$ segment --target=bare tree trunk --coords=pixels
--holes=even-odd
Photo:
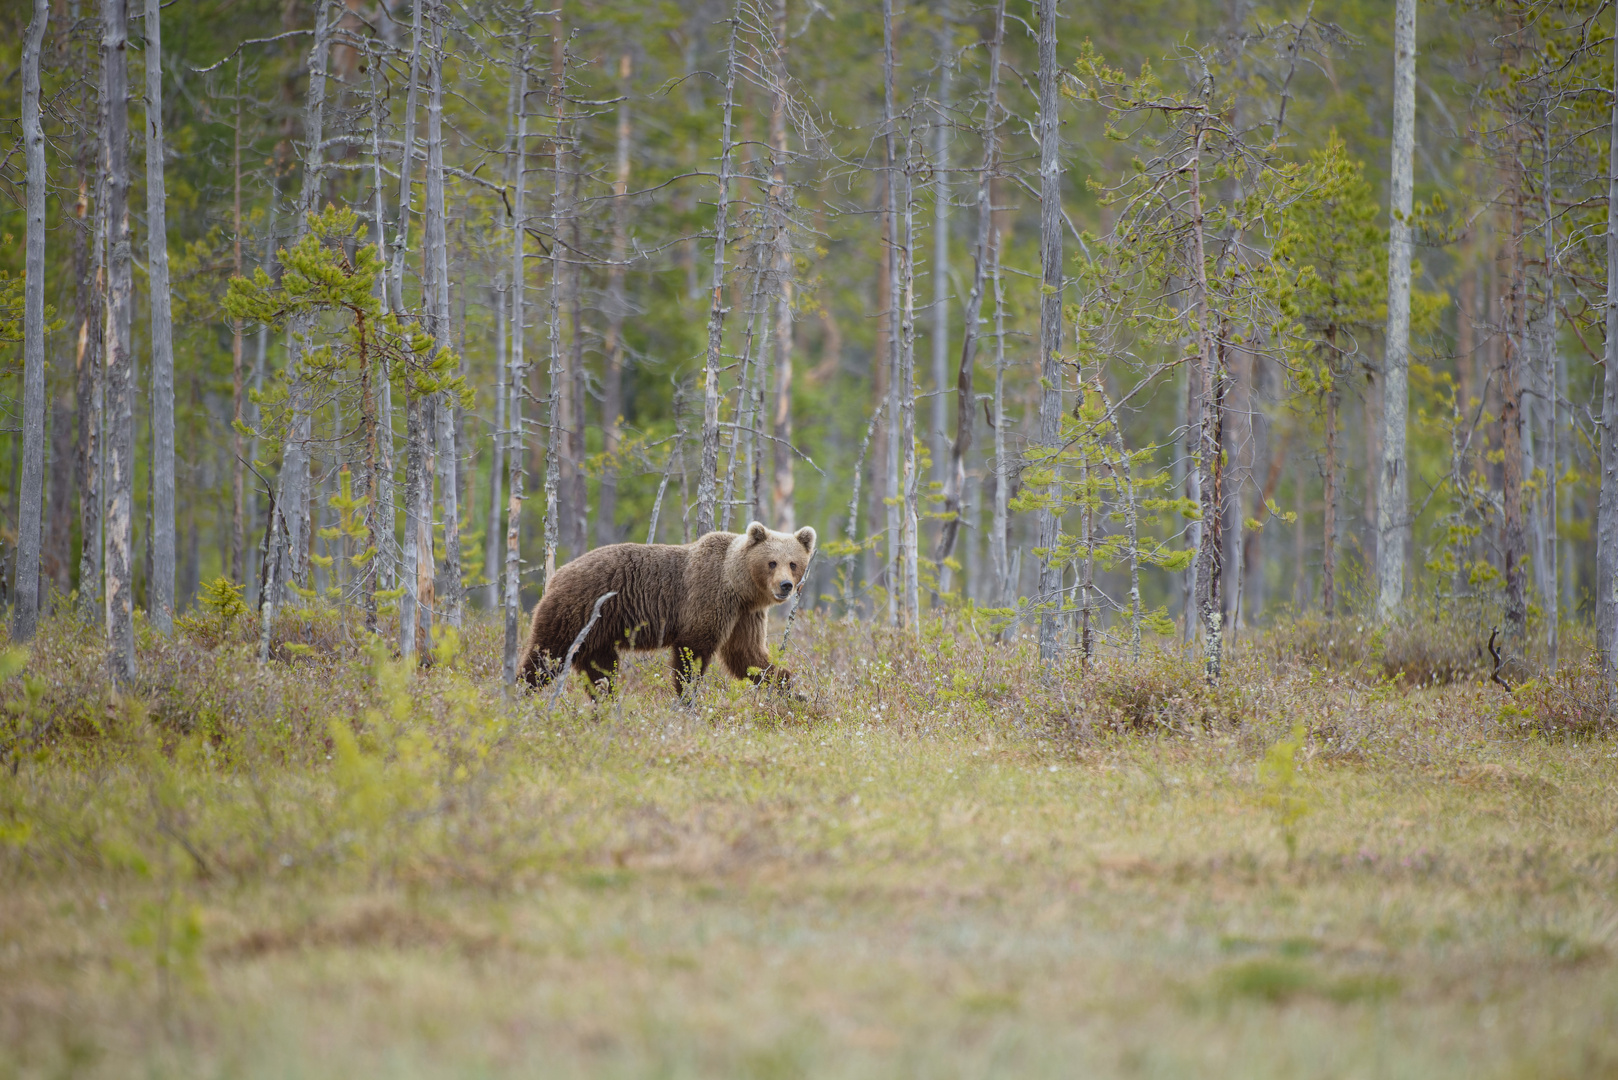
[[[1557,257],[1554,234],[1554,212],[1552,204],[1551,147],[1552,117],[1548,103],[1544,108],[1541,191],[1544,236],[1545,286],[1545,306],[1542,330],[1542,368],[1538,381],[1540,389],[1538,410],[1544,419],[1547,443],[1546,484],[1540,496],[1542,527],[1538,530],[1535,566],[1540,578],[1538,590],[1545,609],[1547,655],[1551,668],[1555,669],[1559,660],[1558,559],[1559,458],[1558,438],[1559,404],[1557,373],[1559,367],[1557,341]]]
[[[1338,506],[1339,502],[1337,436],[1341,391],[1334,373],[1332,383],[1326,394],[1325,425],[1325,454],[1323,484],[1322,606],[1325,618],[1330,619],[1335,615],[1336,563],[1336,549],[1338,538]]]
[[[1600,484],[1597,510],[1595,583],[1596,615],[1596,649],[1608,687],[1609,702],[1618,694],[1618,25],[1615,25],[1613,102],[1609,131],[1609,153],[1607,215],[1607,244],[1606,329],[1600,439]]]
[[[416,640],[423,598],[420,594],[421,566],[424,558],[429,565],[432,559],[431,547],[424,553],[419,550],[421,491],[423,485],[421,440],[424,436],[419,397],[405,380],[406,453],[403,530],[400,561],[399,646],[402,657],[411,658],[430,644]],[[412,41],[405,111],[401,132],[400,189],[391,274],[391,307],[395,315],[404,319],[403,277],[408,241],[416,127],[416,113],[420,82],[423,3],[412,3]]]
[[[428,274],[426,305],[428,330],[440,350],[451,347],[450,291],[443,152],[443,67],[446,55],[443,40],[444,5],[433,2],[431,9],[431,62],[428,115],[425,225],[426,263]],[[458,454],[452,394],[439,392],[433,404],[436,432],[436,462],[445,554],[434,584],[439,616],[445,625],[460,626],[462,581],[459,529]]]
[[[567,161],[569,242],[564,260],[565,274],[564,289],[568,307],[568,342],[563,381],[564,392],[562,433],[564,450],[561,463],[563,484],[562,544],[569,553],[569,558],[576,558],[588,549],[588,492],[584,464],[587,454],[585,432],[586,419],[584,355],[584,333],[582,306],[583,265],[581,259],[583,240],[580,208],[581,200],[581,177],[577,128],[569,128]],[[580,124],[580,117],[573,117],[573,124]]]
[[[623,325],[628,313],[625,282],[630,204],[627,196],[631,165],[631,116],[630,101],[632,57],[628,50],[619,57],[619,100],[616,121],[616,157],[613,187],[612,234],[605,304],[606,324],[603,349],[605,355],[602,410],[603,449],[608,463],[600,484],[596,526],[597,545],[616,543],[620,538],[616,521],[619,466],[616,456],[620,448],[623,405],[622,382],[624,352]]]
[[[22,129],[27,171],[24,303],[24,383],[21,446],[23,456],[18,526],[18,557],[15,576],[17,598],[12,631],[13,640],[26,643],[35,633],[38,612],[44,473],[45,423],[45,326],[44,317],[46,161],[40,103],[40,62],[49,14],[47,0],[34,0],[32,17],[25,36],[22,61]]]
[[[87,92],[79,99],[80,128],[77,165],[79,189],[74,211],[79,223],[74,228],[76,357],[75,362],[77,431],[75,464],[79,494],[80,544],[78,575],[78,615],[87,623],[102,616],[103,520],[103,440],[105,252],[106,234],[105,162],[99,116],[92,118]],[[104,73],[97,45],[85,34],[80,60],[87,70],[94,66],[98,73],[98,96],[104,98]]]
[[[517,676],[520,627],[520,531],[525,472],[522,450],[524,433],[522,402],[526,379],[524,358],[525,218],[527,143],[527,105],[528,23],[526,14],[514,55],[513,73],[515,122],[514,155],[511,170],[514,191],[512,211],[512,270],[510,370],[506,383],[509,402],[506,415],[508,484],[503,592],[504,638],[502,675],[505,685],[514,685]]]
[[[151,396],[153,563],[146,605],[153,625],[163,635],[172,633],[176,568],[174,384],[172,327],[166,235],[165,144],[162,115],[161,0],[146,0],[144,20],[146,88],[147,251],[150,292],[152,367]]]
[[[1383,392],[1382,458],[1377,497],[1378,616],[1385,621],[1395,615],[1402,598],[1407,529],[1406,421],[1408,406],[1407,376],[1409,355],[1412,233],[1414,110],[1415,106],[1416,0],[1395,0],[1394,108],[1391,177],[1392,218],[1389,237],[1388,297]]]
[[[1060,71],[1057,60],[1057,0],[1041,0],[1039,7],[1039,118],[1041,198],[1040,236],[1042,287],[1039,348],[1040,352],[1039,445],[1052,454],[1057,448],[1062,410],[1061,369],[1063,269],[1063,246],[1061,192],[1062,171],[1059,145]],[[1040,561],[1038,600],[1042,607],[1058,604],[1062,570],[1054,555],[1059,539],[1059,514],[1048,505],[1037,512],[1038,545],[1048,553]],[[1039,644],[1041,662],[1049,669],[1057,659],[1059,618],[1055,610],[1041,610]],[[1060,495],[1054,480],[1049,495],[1053,503]]]
[[[915,202],[911,171],[911,140],[908,134],[905,143],[904,190],[904,230],[900,264],[902,297],[900,370],[897,384],[901,394],[901,445],[903,449],[901,480],[903,493],[900,554],[903,571],[903,625],[919,634],[919,469],[915,415],[915,375],[914,262],[915,239],[914,214]]]
[[[244,390],[244,324],[239,318],[232,321],[232,511],[229,564],[226,571],[233,581],[245,582],[245,471],[243,458],[244,450],[242,433]],[[245,275],[242,252],[241,151],[241,65],[238,59],[237,69],[233,139],[233,273],[237,278]]]
[[[548,343],[547,400],[547,443],[545,476],[544,585],[547,589],[555,573],[560,539],[559,520],[560,473],[563,450],[563,412],[566,389],[563,377],[563,344],[561,338],[561,310],[566,271],[565,246],[561,241],[568,182],[565,178],[567,105],[564,89],[566,78],[566,55],[563,34],[562,10],[559,5],[553,12],[551,80],[550,99],[554,112],[555,134],[552,141],[552,173],[551,224],[553,240],[551,251],[551,275],[547,316]]]
[[[508,344],[508,299],[504,272],[497,274],[496,293],[496,369],[495,409],[489,475],[489,506],[485,534],[484,550],[485,606],[491,613],[499,608],[500,590],[499,572],[500,560],[500,521],[503,498],[504,451],[506,446],[507,378],[509,371]],[[507,159],[511,154],[508,138]]]
[[[897,123],[894,88],[894,37],[892,0],[883,0],[884,68],[884,99],[882,120],[884,132],[886,221],[886,264],[889,300],[884,313],[888,328],[888,378],[886,459],[888,488],[892,500],[886,504],[888,561],[885,577],[888,622],[899,626],[903,617],[900,608],[904,531],[903,514],[902,461],[906,454],[903,430],[903,397],[908,389],[902,382],[903,335],[899,311],[903,296],[896,138]]]
[[[977,206],[977,229],[972,290],[965,309],[963,342],[956,377],[956,434],[950,449],[950,464],[944,475],[944,519],[938,552],[942,591],[949,591],[943,563],[952,555],[960,529],[960,514],[966,478],[966,459],[971,446],[976,412],[973,377],[983,302],[991,255],[994,209],[992,205],[992,180],[998,168],[998,77],[1004,33],[1004,0],[996,3],[994,27],[989,45],[988,77],[984,123],[980,129],[984,157],[978,173]]]
[[[732,160],[732,126],[736,73],[736,52],[743,0],[738,0],[732,15],[727,53],[725,93],[723,107],[722,138],[715,224],[713,275],[703,379],[704,399],[701,470],[698,479],[696,532],[699,536],[713,529],[717,495],[720,399],[717,374],[723,365],[723,333],[726,311],[723,302]]]
[[[788,158],[786,107],[787,0],[776,0],[774,34],[775,47],[775,90],[772,101],[771,124],[772,174],[771,205],[775,218],[773,233],[776,246],[776,287],[774,327],[775,354],[771,501],[777,530],[792,531],[796,525],[792,408],[793,352],[793,258],[790,215],[792,196],[785,177]]]
[[[266,662],[276,612],[289,583],[303,578],[309,539],[306,528],[310,490],[311,388],[301,371],[301,355],[315,324],[311,316],[301,315],[291,321],[287,362],[289,423],[285,437],[274,512],[280,514],[281,526],[269,525],[271,547],[267,557],[274,572],[266,578],[268,596],[261,609],[260,662]],[[316,0],[314,38],[309,57],[309,82],[304,125],[306,143],[304,173],[296,213],[295,235],[300,237],[307,232],[309,215],[316,210],[323,174],[324,108],[326,89],[326,69],[330,40],[327,0]]]
[[[1505,636],[1510,652],[1519,655],[1526,644],[1527,605],[1525,563],[1527,555],[1527,539],[1524,515],[1523,391],[1522,382],[1524,336],[1526,332],[1526,274],[1524,248],[1523,177],[1513,152],[1511,191],[1511,217],[1508,258],[1511,268],[1507,331],[1504,342],[1505,355],[1501,386],[1502,404],[1500,413],[1502,461],[1502,542],[1505,576]]]
[[[934,220],[933,227],[934,255],[930,275],[933,288],[931,345],[932,375],[931,429],[928,440],[931,446],[936,478],[943,487],[949,484],[946,387],[949,382],[948,361],[949,343],[950,197],[950,111],[952,107],[953,37],[955,24],[948,0],[943,0],[941,24],[937,31],[937,48],[940,63],[939,94],[933,131],[934,139]],[[949,570],[941,564],[938,571],[940,591],[948,592]],[[950,522],[947,518],[943,528],[950,529]]]
[[[133,613],[134,393],[134,357],[131,339],[133,296],[129,203],[128,142],[127,0],[102,0],[102,150],[106,179],[108,235],[106,408],[109,415],[106,446],[107,492],[105,608],[109,671],[119,685],[130,683],[135,674]]]
[[[1012,584],[1007,542],[1011,472],[1007,466],[1006,423],[1004,405],[1005,362],[1004,321],[1005,306],[999,260],[999,232],[991,228],[989,252],[989,274],[994,296],[995,378],[993,397],[994,477],[992,520],[989,542],[990,560],[994,577],[992,603],[1000,607],[1010,602]],[[996,14],[1003,17],[1003,6],[999,6]]]
[[[1202,379],[1198,461],[1201,518],[1200,541],[1197,558],[1196,603],[1203,636],[1205,675],[1210,683],[1217,681],[1221,673],[1223,636],[1221,594],[1222,532],[1222,427],[1225,390],[1221,355],[1210,326],[1215,316],[1210,309],[1205,246],[1205,218],[1201,185],[1201,152],[1206,128],[1199,122],[1188,167],[1192,221],[1191,277]]]

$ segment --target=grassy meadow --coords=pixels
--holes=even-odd
[[[1509,693],[1488,681],[1476,641],[1439,664],[1437,632],[1296,624],[1237,644],[1223,684],[1209,691],[1194,664],[1165,652],[1040,679],[1031,642],[993,643],[982,619],[930,621],[919,641],[859,621],[801,618],[788,650],[806,701],[709,678],[685,704],[673,697],[662,657],[636,658],[617,700],[594,705],[574,678],[558,694],[502,696],[495,628],[475,623],[425,672],[361,654],[348,634],[261,668],[251,662],[246,627],[199,617],[169,641],[141,633],[141,683],[120,696],[106,688],[97,636],[59,618],[6,663],[0,804],[0,1077],[902,1077],[1618,1077],[1618,751],[1578,664]]]

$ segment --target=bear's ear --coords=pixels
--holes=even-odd
[[[757,544],[762,543],[768,539],[768,528],[760,522],[754,521],[747,526],[746,534],[751,544]]]
[[[814,528],[805,526],[795,534],[796,538],[807,553],[813,554],[817,541],[817,534]]]

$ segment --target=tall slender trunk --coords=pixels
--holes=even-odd
[[[902,303],[900,218],[896,118],[894,86],[894,37],[892,0],[883,0],[884,86],[883,113],[886,216],[886,261],[888,300],[884,314],[888,326],[886,471],[889,500],[886,505],[888,561],[885,577],[888,622],[898,626],[902,618],[899,601],[902,588],[902,564],[904,543],[902,465],[905,453],[902,398],[906,390],[901,375],[903,340],[899,310]]]
[[[1222,505],[1224,379],[1221,334],[1217,343],[1212,326],[1205,245],[1206,224],[1201,186],[1201,153],[1207,128],[1199,120],[1188,167],[1192,238],[1191,278],[1201,372],[1201,401],[1197,463],[1201,516],[1200,540],[1197,558],[1196,605],[1203,635],[1205,676],[1211,684],[1221,675],[1223,634],[1221,594],[1222,578]]]
[[[934,252],[930,275],[933,289],[931,342],[932,381],[931,428],[928,440],[932,449],[935,477],[942,486],[949,483],[946,386],[950,383],[948,358],[949,348],[950,198],[950,111],[953,105],[952,95],[954,19],[949,3],[945,0],[936,39],[940,65],[938,100],[934,120],[933,182],[934,210],[933,234]],[[948,568],[939,565],[940,589],[948,591]]]
[[[376,589],[393,589],[392,563],[395,523],[392,484],[393,460],[393,425],[391,401],[391,376],[385,355],[377,356],[374,386],[365,403],[374,410],[376,433],[370,448],[367,517],[367,527],[372,539],[372,554],[364,569],[366,577],[366,625],[373,633],[377,628]],[[379,270],[377,286],[379,312],[389,311],[385,192],[381,137],[387,114],[386,97],[381,93],[380,63],[375,55],[370,55],[368,65],[371,77],[373,197],[374,228]]]
[[[420,594],[421,562],[433,560],[430,546],[424,554],[419,549],[421,490],[424,483],[421,440],[423,436],[420,398],[407,378],[404,384],[406,423],[406,452],[403,530],[400,555],[399,647],[402,657],[413,658],[430,643],[416,640],[423,598]],[[422,39],[422,3],[412,3],[412,40],[405,110],[401,132],[401,152],[399,174],[400,191],[391,269],[390,308],[402,320],[406,313],[403,292],[404,266],[409,245],[409,223],[416,140],[416,115],[420,84]]]
[[[944,519],[938,552],[942,589],[949,591],[943,563],[952,555],[960,529],[960,514],[966,478],[966,459],[972,442],[976,411],[973,375],[991,253],[994,210],[992,203],[992,180],[998,169],[998,78],[1004,31],[1005,0],[998,0],[989,48],[988,75],[984,121],[979,132],[983,147],[983,159],[978,171],[977,222],[972,289],[965,308],[963,341],[956,377],[956,434],[950,449],[949,467],[944,474]]]
[[[128,684],[135,676],[133,612],[134,413],[134,358],[131,339],[133,296],[133,278],[129,210],[128,135],[127,0],[101,0],[103,87],[101,110],[102,151],[106,178],[107,212],[106,398],[107,424],[106,454],[107,518],[105,525],[105,607],[109,670],[116,683]]]
[[[1507,244],[1511,276],[1501,385],[1502,513],[1502,543],[1505,577],[1505,635],[1510,651],[1519,653],[1525,645],[1527,610],[1525,562],[1527,555],[1527,539],[1523,495],[1524,467],[1523,428],[1523,348],[1526,329],[1526,275],[1524,245],[1523,178],[1513,153],[1511,184],[1511,223]]]
[[[21,444],[23,458],[18,526],[18,558],[15,577],[17,596],[12,635],[19,643],[29,640],[35,632],[38,612],[44,473],[45,424],[45,326],[44,317],[46,161],[40,103],[40,61],[49,14],[47,0],[34,0],[32,17],[25,36],[22,61],[22,122],[27,174],[24,303],[24,384]]]
[[[563,454],[561,463],[563,483],[562,543],[572,559],[588,549],[588,492],[584,464],[587,453],[585,433],[586,415],[585,407],[584,332],[582,304],[583,268],[580,255],[583,249],[582,216],[580,212],[582,179],[578,151],[578,129],[570,125],[566,173],[568,186],[567,213],[569,237],[564,263],[566,273],[564,287],[568,310],[568,340],[563,381]],[[581,123],[581,115],[572,117],[573,126]]]
[[[1062,413],[1061,366],[1063,275],[1062,172],[1059,144],[1060,70],[1057,60],[1057,0],[1040,0],[1038,33],[1040,177],[1041,181],[1040,240],[1042,279],[1039,348],[1040,352],[1039,445],[1049,454],[1058,448],[1060,418]],[[1053,608],[1058,605],[1062,568],[1056,557],[1060,520],[1054,505],[1061,495],[1053,475],[1049,493],[1050,504],[1037,511],[1038,545],[1047,553],[1040,558],[1038,600],[1041,606],[1039,645],[1041,662],[1049,668],[1057,658],[1059,616]]]
[[[547,316],[548,361],[546,466],[545,470],[544,585],[547,589],[555,572],[560,538],[559,524],[561,468],[563,449],[562,413],[565,394],[561,319],[565,282],[565,245],[561,241],[567,192],[565,173],[567,153],[567,100],[565,95],[566,57],[562,10],[559,5],[553,12],[550,102],[553,109],[555,132],[552,142],[552,185],[550,214],[552,235],[550,283]]]
[[[427,274],[427,327],[439,350],[451,347],[450,289],[443,153],[443,67],[446,57],[443,39],[444,4],[431,4],[431,60],[428,115],[425,226],[424,234]],[[434,584],[439,616],[445,625],[460,626],[462,588],[458,467],[459,456],[455,423],[455,400],[449,392],[440,392],[433,404],[436,433],[436,459],[444,553]]]
[[[76,463],[80,513],[80,551],[78,571],[79,616],[87,621],[100,614],[102,591],[103,544],[102,425],[104,381],[104,270],[105,225],[104,170],[101,164],[90,166],[90,158],[103,161],[88,133],[80,144],[80,190],[75,212],[81,223],[76,227],[75,256],[76,265],[75,322],[78,326],[75,363],[77,428]],[[88,190],[93,176],[96,193],[94,214],[90,212],[91,197]]]
[[[489,506],[485,532],[484,551],[485,607],[492,612],[498,609],[500,594],[499,566],[500,562],[500,520],[503,503],[504,469],[504,452],[506,444],[507,378],[509,371],[508,344],[508,300],[505,271],[498,272],[495,289],[496,301],[496,367],[495,416],[491,438],[491,456],[489,472]],[[507,159],[511,157],[508,138]]]
[[[176,555],[174,389],[173,344],[166,231],[165,145],[162,112],[161,0],[146,0],[144,21],[146,90],[147,254],[150,291],[152,371],[151,375],[152,509],[153,576],[148,587],[148,612],[154,628],[164,635],[171,634],[175,600]]]
[[[1407,376],[1409,357],[1413,184],[1413,155],[1415,98],[1416,0],[1395,0],[1394,103],[1388,277],[1388,297],[1383,380],[1382,457],[1377,496],[1377,539],[1378,615],[1385,620],[1394,616],[1402,598],[1407,531],[1407,498],[1406,427],[1408,404]]]
[[[1557,372],[1559,368],[1557,340],[1557,266],[1552,199],[1551,144],[1552,114],[1547,103],[1543,111],[1541,195],[1544,236],[1545,286],[1545,305],[1542,330],[1542,368],[1538,380],[1540,390],[1538,410],[1543,418],[1546,438],[1546,483],[1540,497],[1540,522],[1535,563],[1539,576],[1538,591],[1545,611],[1547,655],[1553,671],[1558,663],[1560,614],[1558,609],[1559,403]]]
[[[1330,620],[1335,613],[1336,579],[1336,552],[1338,537],[1338,478],[1339,474],[1337,444],[1341,390],[1334,372],[1331,385],[1326,391],[1323,486],[1322,599],[1322,606],[1325,617]],[[1329,347],[1335,356],[1335,333],[1329,339]]]
[[[988,255],[990,280],[994,298],[995,379],[993,397],[994,481],[992,520],[989,541],[990,560],[994,577],[991,603],[1000,607],[1010,602],[1012,585],[1008,553],[1009,493],[1012,475],[1007,463],[1006,424],[1004,402],[1004,390],[1006,363],[1004,335],[1005,306],[999,259],[999,232],[991,229]]]
[[[772,178],[770,197],[774,219],[772,231],[776,247],[774,341],[775,352],[771,502],[777,530],[792,531],[796,525],[792,403],[794,265],[790,215],[792,199],[786,176],[788,157],[786,113],[787,47],[787,0],[776,0],[774,31],[775,90],[772,101],[771,122]]]
[[[1618,10],[1613,31],[1613,113],[1607,133],[1607,347],[1603,353],[1602,392],[1602,450],[1600,492],[1595,509],[1595,650],[1607,680],[1608,702],[1618,696]]]
[[[630,205],[627,197],[631,166],[632,128],[630,98],[632,67],[632,56],[627,50],[619,57],[619,100],[616,119],[616,158],[613,184],[612,233],[605,302],[606,325],[603,346],[604,358],[602,414],[603,448],[607,464],[600,483],[596,525],[597,545],[615,544],[620,538],[617,522],[617,493],[620,466],[616,456],[620,450],[623,406],[622,385],[624,355],[623,326],[628,313],[625,283]]]
[[[245,557],[245,471],[243,459],[244,448],[242,435],[244,390],[244,323],[236,318],[232,323],[232,510],[228,573],[233,581],[243,582],[246,578]],[[237,69],[233,135],[233,272],[236,277],[244,276],[242,248],[241,128],[242,118],[241,95],[241,63],[238,59]]]
[[[304,578],[308,542],[308,508],[310,493],[310,442],[312,434],[312,388],[302,371],[302,354],[315,325],[312,315],[295,315],[289,328],[287,366],[289,420],[285,436],[274,513],[281,515],[279,528],[273,521],[269,527],[271,545],[268,557],[272,573],[266,578],[267,600],[261,607],[260,663],[267,661],[276,612],[290,583]],[[302,238],[309,228],[309,216],[316,210],[323,177],[324,110],[330,33],[327,0],[316,0],[313,42],[309,56],[309,83],[304,118],[305,152],[304,173],[296,211],[295,236]]]
[[[522,450],[524,433],[522,404],[526,378],[524,358],[525,212],[527,144],[527,104],[528,22],[525,14],[514,57],[513,73],[515,121],[514,156],[511,169],[514,192],[512,210],[512,269],[510,370],[506,383],[509,400],[506,417],[508,483],[503,591],[504,638],[502,674],[505,685],[513,685],[517,677],[520,624],[520,533],[525,471]]]
[[[902,301],[900,363],[898,385],[900,391],[901,419],[900,437],[903,450],[901,478],[903,492],[900,557],[903,568],[903,624],[919,634],[919,468],[915,414],[915,338],[914,297],[915,203],[911,169],[911,140],[907,132],[903,175],[904,232],[900,263]]]
[[[732,15],[726,61],[726,78],[722,117],[721,150],[714,234],[713,275],[703,376],[703,416],[701,464],[698,480],[696,531],[699,536],[714,528],[717,495],[720,407],[718,376],[723,363],[723,334],[726,311],[723,301],[732,161],[732,127],[735,92],[737,47],[743,0],[738,0]]]

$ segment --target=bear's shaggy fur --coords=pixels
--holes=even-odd
[[[744,533],[711,532],[686,545],[621,543],[591,550],[558,569],[534,610],[522,667],[523,677],[536,689],[555,676],[601,595],[613,592],[575,656],[572,668],[610,686],[620,650],[672,649],[676,690],[703,670],[717,652],[734,677],[787,684],[791,673],[771,665],[766,638],[767,608],[791,597],[800,585],[817,540],[813,527],[782,534],[753,521]]]

